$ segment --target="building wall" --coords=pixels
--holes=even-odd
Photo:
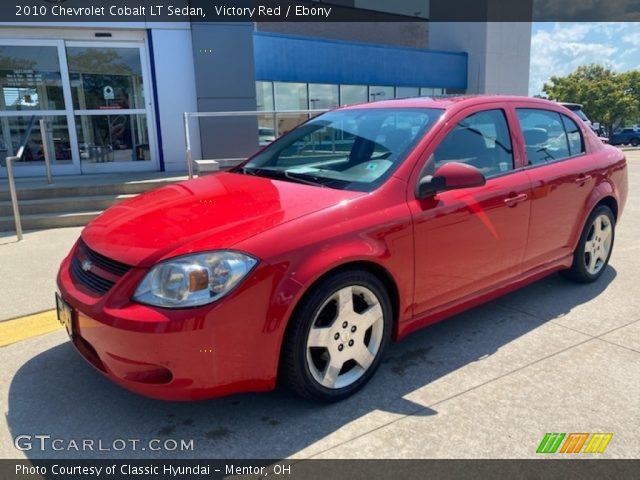
[[[317,83],[390,85],[414,87],[437,87],[457,89],[465,89],[467,76],[467,54],[460,52],[441,52],[421,49],[390,47],[313,38],[295,37],[255,32],[254,37],[256,79],[292,82],[313,82]]]
[[[468,93],[528,95],[531,23],[523,22],[435,22],[430,25],[429,42],[431,48],[442,50],[465,51],[469,54],[468,69]]]
[[[150,39],[153,49],[153,61],[155,68],[157,107],[159,115],[161,146],[166,171],[182,171],[186,170],[185,141],[183,115],[185,111],[192,112],[197,110],[193,52],[191,33],[188,28],[179,29],[173,28],[153,28],[150,32]],[[200,155],[199,139],[196,135],[193,144],[197,149],[193,152],[196,157]],[[194,135],[198,132],[192,129]]]
[[[253,23],[193,23],[191,29],[197,102],[197,111],[202,112],[251,111],[256,110],[256,92],[253,43]],[[196,121],[200,130],[202,152],[201,158],[223,159],[228,158],[240,158],[251,154],[258,148],[257,121],[256,117],[226,117],[224,118],[204,118]]]
[[[428,48],[428,32],[429,24],[425,22],[313,22],[286,23],[282,22],[257,22],[256,27],[256,32],[268,32],[289,35],[296,35],[329,39],[416,48]]]

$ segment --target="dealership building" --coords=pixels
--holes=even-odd
[[[397,98],[472,93],[527,94],[529,70],[531,23],[452,23],[405,21],[399,22],[304,23],[64,23],[0,24],[0,157],[15,154],[31,119],[47,119],[49,151],[53,152],[52,167],[54,175],[101,174],[127,172],[185,172],[184,112],[270,111],[324,109],[340,105]],[[194,120],[190,128],[194,158],[238,158],[257,150],[262,135],[278,134],[302,117],[271,115]],[[15,167],[16,177],[45,175],[43,138],[36,122],[23,158]],[[414,0],[395,7],[397,14],[422,15],[416,8],[425,0]],[[0,166],[0,178],[7,174]]]

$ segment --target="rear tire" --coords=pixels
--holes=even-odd
[[[292,318],[284,341],[280,367],[280,377],[284,385],[300,397],[321,402],[335,402],[346,398],[362,388],[371,378],[380,364],[382,355],[391,337],[392,323],[392,309],[389,296],[380,280],[368,271],[351,270],[337,273],[322,280],[306,295],[298,306]]]
[[[615,233],[615,218],[610,208],[604,205],[600,205],[594,209],[587,220],[574,254],[573,264],[570,268],[561,272],[566,277],[576,282],[587,283],[595,281],[601,276],[607,265],[613,249]]]
[[[640,139],[636,138],[632,138],[630,144],[631,142],[631,146],[636,147],[639,145],[640,145]]]

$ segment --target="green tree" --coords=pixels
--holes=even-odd
[[[591,64],[578,67],[574,72],[564,77],[552,76],[549,83],[544,84],[543,90],[551,99],[562,102],[581,103],[586,114],[593,122],[600,122],[610,133],[626,119],[628,120],[635,117],[640,109],[640,76],[636,75],[638,72],[617,73],[600,65]]]

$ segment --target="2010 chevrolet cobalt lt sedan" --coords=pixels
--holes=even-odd
[[[234,170],[160,188],[112,207],[88,225],[61,266],[58,277],[57,310],[77,349],[91,364],[117,384],[144,395],[164,399],[197,399],[241,392],[270,390],[279,382],[303,397],[323,401],[341,400],[357,391],[373,376],[389,341],[557,271],[578,282],[596,281],[606,267],[612,251],[615,227],[627,197],[627,165],[621,150],[603,144],[581,120],[564,107],[544,100],[514,97],[448,98],[444,99],[405,99],[350,106],[319,115],[273,142]]]

